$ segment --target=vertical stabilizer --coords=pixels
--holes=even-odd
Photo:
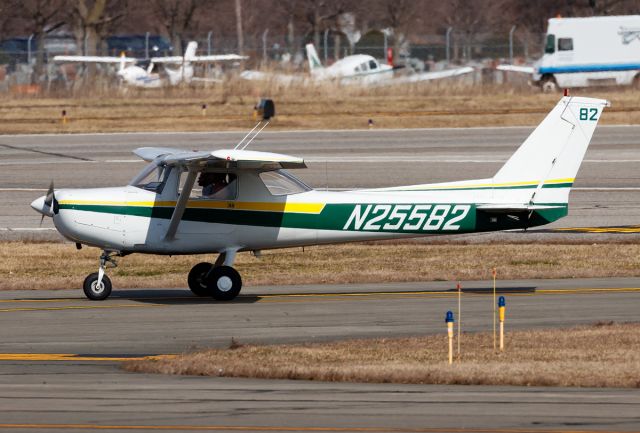
[[[126,65],[126,55],[124,51],[122,53],[121,51],[119,66],[119,72],[123,71],[125,69]]]
[[[194,41],[190,41],[187,46],[184,56],[184,60],[187,61],[193,60],[195,57],[196,52],[198,44]]]
[[[574,181],[603,109],[609,103],[605,100],[581,97],[566,97],[562,98],[555,107],[525,141],[493,178],[494,192],[494,202],[501,203],[567,203],[569,191]]]
[[[306,48],[307,55],[309,64],[309,68],[312,73],[315,70],[322,69],[323,67],[316,50],[313,44],[307,44],[305,48]]]

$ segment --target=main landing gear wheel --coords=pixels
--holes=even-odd
[[[107,298],[111,293],[112,289],[112,285],[110,279],[104,274],[101,281],[99,285],[98,283],[99,275],[98,271],[87,276],[84,281],[83,286],[83,290],[87,298],[91,300],[103,300]]]
[[[212,270],[208,278],[209,286],[211,290],[211,296],[215,299],[221,301],[226,301],[233,300],[240,292],[242,285],[242,281],[238,272],[233,268],[229,266],[218,266]]]
[[[195,265],[191,270],[188,275],[188,284],[191,291],[197,296],[201,297],[210,296],[211,292],[208,284],[206,283],[205,278],[213,266],[212,263],[202,262]]]
[[[188,278],[189,287],[194,294],[198,296],[210,296],[219,301],[227,301],[232,300],[238,296],[242,287],[242,281],[238,272],[233,268],[229,266],[218,266],[214,267],[209,263],[203,262],[194,266],[189,273]]]

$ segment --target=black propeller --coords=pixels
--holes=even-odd
[[[55,199],[54,186],[53,180],[51,182],[46,195],[44,203],[45,209],[49,209],[52,214],[57,214],[59,210],[57,200]],[[46,214],[43,213],[40,224],[41,225]]]

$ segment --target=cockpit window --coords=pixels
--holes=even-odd
[[[311,188],[289,173],[283,170],[263,172],[259,175],[266,187],[272,195],[276,196],[296,194],[311,190]]]
[[[191,193],[191,197],[196,197],[217,200],[235,200],[237,197],[237,174],[220,172],[201,172],[193,188]]]
[[[370,60],[369,63],[369,67],[371,70],[376,69],[377,69],[377,65],[376,61],[372,60]]]
[[[151,162],[128,184],[139,188],[157,193],[161,193],[166,179],[171,168],[159,165],[155,162]]]

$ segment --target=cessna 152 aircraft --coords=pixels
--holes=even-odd
[[[313,44],[306,44],[306,49],[309,66],[310,76],[272,73],[250,70],[243,71],[240,76],[247,80],[271,80],[284,85],[303,83],[309,78],[313,81],[337,81],[343,84],[383,85],[388,84],[404,84],[435,80],[463,75],[472,72],[474,68],[466,67],[419,73],[399,77],[394,74],[395,68],[390,64],[381,64],[372,55],[358,54],[345,57],[327,67],[323,66]]]
[[[100,56],[74,56],[62,55],[53,57],[55,62],[64,63],[104,63],[119,64],[117,75],[125,85],[143,88],[160,88],[166,86],[173,86],[183,83],[189,83],[193,81],[209,81],[203,78],[194,77],[193,63],[208,63],[245,60],[249,57],[233,54],[196,56],[197,42],[191,41],[187,46],[184,56],[152,57],[147,68],[143,68],[137,65],[138,59],[123,56],[118,57]],[[158,64],[175,66],[171,67],[165,66],[161,73],[153,71]]]
[[[33,201],[30,205],[44,216],[52,217],[55,227],[66,238],[74,242],[103,249],[98,272],[88,275],[83,284],[85,295],[94,301],[109,297],[112,286],[104,267],[113,257],[136,253],[159,254],[219,254],[215,263],[199,263],[192,268],[187,278],[190,289],[198,296],[211,296],[218,300],[231,300],[239,294],[243,282],[233,266],[237,252],[320,244],[528,228],[549,223],[567,215],[569,193],[602,111],[609,102],[598,99],[564,96],[494,177],[485,179],[339,192],[313,190],[285,170],[305,167],[304,159],[280,154],[246,150],[248,134],[235,148],[210,151],[186,151],[181,149],[146,147],[135,149],[133,153],[150,163],[127,186],[110,188],[49,190],[48,194]]]

